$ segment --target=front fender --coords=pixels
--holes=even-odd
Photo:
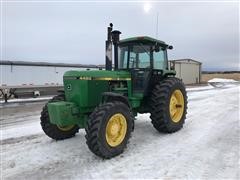
[[[104,103],[114,101],[119,101],[125,104],[130,108],[131,107],[127,97],[124,96],[120,94],[111,92],[105,92],[103,93],[102,94],[102,103]]]

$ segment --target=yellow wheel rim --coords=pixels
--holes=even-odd
[[[184,110],[184,98],[182,92],[179,90],[175,90],[172,94],[170,100],[169,106],[169,110],[172,121],[176,123],[180,121],[182,117]]]
[[[74,126],[74,125],[65,126],[61,126],[57,125],[58,129],[62,130],[63,131],[67,131],[71,130]]]
[[[117,145],[121,144],[125,137],[127,130],[127,123],[126,118],[120,113],[116,113],[118,114],[114,114],[109,120],[106,127],[106,140],[109,146],[114,147],[119,146]]]

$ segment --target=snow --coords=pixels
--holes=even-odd
[[[208,83],[209,85],[214,87],[217,88],[225,88],[234,87],[235,85],[240,83],[239,81],[236,81],[232,79],[226,79],[218,78],[214,78],[208,81]]]
[[[80,130],[76,137],[67,140],[59,141],[50,140],[41,130],[39,119],[39,115],[28,116],[32,121],[27,121],[23,124],[18,124],[4,127],[1,131],[3,137],[1,142],[2,146],[1,156],[2,158],[2,179],[116,179],[152,179],[156,178],[165,179],[239,179],[239,94],[239,83],[232,86],[223,85],[219,88],[203,89],[188,91],[188,112],[186,122],[183,129],[173,134],[168,134],[158,133],[152,126],[150,122],[149,114],[144,114],[138,115],[135,124],[135,128],[127,148],[124,153],[119,156],[109,160],[104,160],[96,156],[89,151],[85,143],[84,130]]]
[[[215,78],[212,79],[207,82],[238,82],[238,81],[231,79]]]
[[[1,133],[3,137],[2,140],[14,138],[19,137],[28,136],[33,135],[38,133],[42,133],[42,130],[40,126],[40,122],[39,121],[36,121],[28,123],[23,126],[22,124],[18,126],[16,126],[9,128],[5,128],[2,130],[0,130],[0,134]],[[41,118],[38,116],[31,116],[31,118],[37,119]]]

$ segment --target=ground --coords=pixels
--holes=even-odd
[[[1,119],[1,165],[2,179],[93,179],[111,179],[116,178],[123,179],[128,178],[133,179],[146,178],[151,179],[156,178],[173,179],[171,178],[208,179],[239,179],[239,152],[240,148],[239,135],[239,82],[220,82],[204,87],[188,89],[188,112],[186,122],[183,129],[173,134],[163,134],[156,131],[152,126],[149,118],[149,114],[142,114],[137,117],[135,123],[135,128],[127,148],[121,156],[108,160],[104,160],[96,156],[89,151],[85,142],[85,131],[81,129],[75,138],[62,141],[54,141],[47,137],[42,131],[39,122],[40,111],[44,102],[22,103],[14,103],[0,107]]]

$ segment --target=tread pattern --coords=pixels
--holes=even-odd
[[[65,100],[65,99],[64,95],[59,95],[54,97],[43,107],[40,118],[41,122],[40,123],[42,128],[46,135],[53,139],[57,140],[61,140],[73,137],[79,130],[79,128],[76,124],[71,130],[67,131],[62,131],[54,124],[50,123],[49,115],[48,113],[47,104],[50,102],[54,102],[61,101]]]
[[[114,101],[116,102],[109,102],[101,105],[95,108],[95,109],[89,117],[86,128],[85,127],[86,133],[86,143],[91,151],[98,156],[108,159],[120,154],[123,152],[130,137],[131,131],[133,131],[134,121],[132,114],[129,109],[128,106],[120,102]],[[103,129],[105,129],[104,123],[107,119],[104,118],[112,111],[118,111],[119,107],[125,109],[125,111],[128,111],[129,117],[126,117],[128,125],[127,129],[128,128],[126,136],[123,142],[119,146],[112,148],[108,146],[105,142],[105,132],[103,132]]]
[[[156,129],[160,132],[171,133],[175,132],[181,129],[182,128],[185,121],[187,111],[187,97],[185,87],[183,83],[180,79],[173,77],[169,77],[164,80],[155,86],[154,90],[153,88],[151,99],[150,98],[151,115],[150,117],[152,121],[151,121],[155,129]],[[184,108],[184,112],[181,120],[177,123],[173,123],[171,120],[169,113],[169,102],[171,94],[175,89],[179,89],[182,91],[184,98],[185,103]]]

